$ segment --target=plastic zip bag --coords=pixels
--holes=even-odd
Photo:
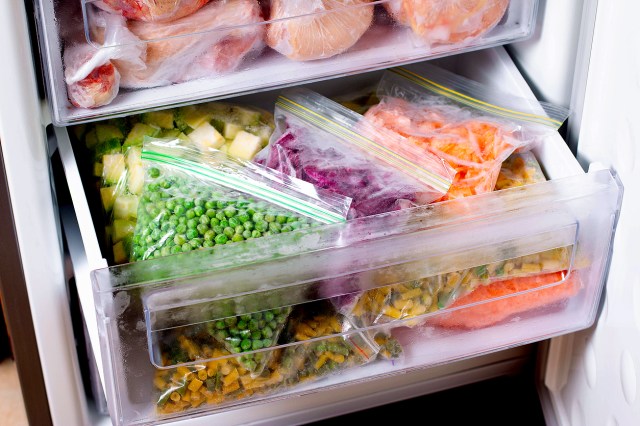
[[[351,200],[347,197],[320,190],[307,183],[281,174],[252,163],[229,158],[223,153],[214,149],[204,153],[183,144],[181,140],[155,140],[151,137],[145,144],[141,154],[145,171],[145,185],[138,210],[138,219],[133,238],[132,261],[140,260],[188,251],[199,248],[231,243],[317,225],[344,222]]]
[[[257,25],[263,22],[260,5],[254,0],[222,0],[209,3],[194,13],[169,23],[134,21],[127,21],[116,15],[111,15],[121,20],[104,22],[98,20],[92,27],[92,38],[104,46],[110,45],[105,38],[110,31],[118,33],[128,31],[144,49],[141,56],[143,66],[126,61],[116,59],[114,63],[121,77],[120,82],[121,87],[133,89],[161,86],[214,76],[235,70],[246,58],[261,51],[264,46],[264,25]],[[115,39],[114,45],[131,43],[125,39]],[[194,35],[194,28],[199,30]]]
[[[404,138],[372,125],[358,114],[308,89],[296,88],[284,92],[277,101],[275,111],[276,127],[269,145],[255,157],[255,161],[289,175],[309,182],[320,188],[351,197],[353,201],[348,218],[354,218],[377,214],[428,203],[442,197],[447,191],[451,183],[451,171],[443,161],[404,142]],[[390,138],[397,149],[389,150],[384,145]]]
[[[314,60],[332,57],[347,50],[354,45],[371,25],[373,18],[374,7],[369,0],[308,0],[304,1],[272,0],[270,4],[270,21],[275,21],[269,24],[266,39],[269,46],[290,59],[300,61]]]
[[[481,0],[477,1],[457,0],[391,0],[383,5],[387,10],[399,23],[409,26],[413,32],[430,46],[440,44],[467,43],[487,33],[498,24],[508,9],[510,0]]]
[[[420,74],[405,68],[396,68],[386,71],[378,87],[379,104],[369,109],[365,117],[375,125],[384,127],[406,137],[405,141],[443,159],[456,170],[455,180],[448,193],[442,200],[451,199],[493,191],[503,161],[514,152],[527,150],[560,127],[570,112],[565,108],[502,93],[429,64],[422,64]],[[388,139],[382,142],[390,149],[397,149],[396,139]]]
[[[65,80],[69,100],[74,106],[82,108],[94,108],[109,104],[114,100],[119,91],[121,76],[115,65],[116,60],[130,69],[140,70],[146,68],[142,59],[145,47],[127,28],[125,24],[125,19],[119,16],[102,12],[95,15],[95,20],[105,28],[103,36],[103,47],[96,47],[83,41],[73,41],[65,49],[63,59],[65,70]]]
[[[209,2],[209,0],[103,0],[93,3],[97,6],[103,9],[119,13],[123,16],[128,19],[153,22],[165,22],[175,20],[193,13]]]
[[[501,169],[495,186],[495,190],[500,190],[532,184],[546,181],[546,179],[540,165],[532,152],[514,153],[502,163]]]

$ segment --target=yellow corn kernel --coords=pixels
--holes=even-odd
[[[181,397],[179,393],[175,391],[171,393],[170,398],[171,400],[175,402],[180,401]]]
[[[323,353],[318,359],[314,365],[314,367],[316,370],[321,368],[326,362],[329,358],[327,353]]]
[[[204,399],[201,393],[199,392],[194,391],[193,393],[192,391],[190,398],[191,398],[191,402],[198,401],[199,401],[202,399]]]
[[[524,263],[521,268],[524,273],[539,273],[542,269],[540,264],[538,263]]]
[[[384,314],[391,317],[395,319],[400,319],[402,316],[402,312],[395,308],[391,306],[385,306],[383,310],[383,314]]]
[[[345,360],[345,356],[341,354],[336,354],[330,353],[328,354],[329,358],[338,363],[343,363]]]
[[[225,363],[220,370],[223,375],[225,376],[229,374],[235,369],[232,364],[228,363]]]
[[[423,290],[419,288],[415,288],[408,291],[403,292],[401,295],[401,299],[405,300],[410,299],[412,299],[421,295],[422,291]]]
[[[427,311],[427,307],[424,305],[417,304],[412,307],[409,312],[409,315],[414,316],[418,316],[423,314]]]
[[[185,402],[190,402],[191,398],[190,391],[187,390],[183,396],[182,394],[181,400]]]
[[[217,373],[217,369],[211,368],[209,368],[206,370],[208,378],[209,377],[213,377]]]
[[[218,404],[224,401],[224,396],[220,394],[215,393],[211,396],[206,398],[207,403],[210,404]]]
[[[197,376],[200,381],[203,381],[207,379],[208,375],[207,371],[203,369],[202,369],[198,371]]]
[[[225,396],[226,395],[239,389],[240,387],[240,385],[238,381],[237,380],[233,382],[226,386],[223,386],[222,392]]]
[[[237,369],[234,368],[229,374],[225,376],[223,380],[223,384],[224,386],[228,386],[235,381],[237,381],[240,377]]]

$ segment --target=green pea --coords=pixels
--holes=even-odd
[[[213,241],[209,240],[205,240],[202,245],[206,248],[213,247],[215,243]]]
[[[252,349],[254,350],[258,350],[263,348],[263,344],[262,340],[253,340],[252,345]]]
[[[166,246],[164,248],[163,246],[160,252],[161,256],[167,256],[171,254],[171,248]]]
[[[243,223],[243,228],[244,226],[245,230],[249,230],[250,231],[254,229],[254,223],[252,221],[248,221]]]
[[[175,201],[171,200],[168,200],[165,206],[168,210],[173,211],[176,206],[176,205]]]
[[[202,240],[198,238],[195,238],[190,241],[189,242],[192,248],[196,249],[202,247]]]
[[[226,220],[226,216],[223,211],[218,211],[215,216],[219,221]]]
[[[262,337],[262,333],[259,331],[253,331],[251,334],[251,339],[255,340],[263,338]]]
[[[186,211],[185,207],[181,205],[177,205],[174,209],[173,211],[176,216],[182,216],[184,215]]]
[[[243,224],[250,220],[250,217],[248,213],[243,213],[238,215],[238,220]]]
[[[264,338],[271,338],[273,335],[273,329],[269,327],[266,327],[262,329],[262,334]]]
[[[240,346],[242,339],[235,337],[229,337],[225,339],[231,346],[235,347]]]
[[[191,199],[186,199],[184,204],[186,209],[193,209],[195,206],[195,204],[193,200]]]
[[[240,319],[246,322],[250,321],[252,318],[250,314],[244,314],[240,316]]]
[[[215,237],[215,243],[218,244],[225,244],[228,240],[228,238],[225,234],[221,233]]]
[[[223,220],[221,220],[219,224],[221,226],[224,228],[229,227],[228,221],[225,219]]]
[[[195,213],[193,209],[189,209],[185,212],[185,216],[189,219],[191,219],[195,217]]]
[[[258,330],[259,327],[258,322],[256,319],[251,319],[249,322],[248,326],[249,330],[254,331]]]
[[[224,209],[227,205],[227,203],[223,201],[217,201],[216,206],[219,209]]]
[[[182,216],[178,217],[178,223],[181,224],[185,224],[186,226],[187,218],[185,216]]]
[[[188,243],[186,243],[181,246],[183,252],[187,252],[192,250],[192,246]]]
[[[171,247],[171,252],[172,254],[176,254],[181,252],[181,245],[177,245],[177,244]]]
[[[252,232],[248,230],[246,230],[242,232],[242,236],[245,240],[246,239],[252,238]]]
[[[215,237],[216,233],[212,230],[210,229],[205,231],[204,236],[205,241],[213,241]]]
[[[187,228],[191,229],[195,229],[196,228],[198,224],[198,220],[196,219],[188,219],[187,222]]]
[[[253,230],[252,233],[252,238],[258,238],[262,236],[261,232],[256,230]]]
[[[218,320],[217,322],[216,320],[215,326],[217,329],[222,330],[226,328],[226,325],[224,321],[220,320]]]
[[[286,315],[281,314],[276,317],[276,321],[280,324],[282,324],[286,321],[287,317]]]
[[[206,202],[205,202],[204,206],[207,210],[207,215],[209,215],[209,212],[213,210],[215,216],[215,212],[216,204],[214,201],[208,201]]]
[[[239,335],[240,331],[237,327],[234,326],[229,328],[229,333],[234,336],[235,336]]]
[[[177,233],[183,234],[186,233],[187,229],[187,225],[185,224],[178,224],[175,229]]]
[[[235,233],[235,231],[234,229],[230,227],[225,227],[223,233],[229,238],[233,237]]]
[[[213,226],[213,231],[218,235],[223,234],[224,230],[224,228],[222,226],[218,225],[217,226]]]
[[[275,215],[271,214],[267,214],[264,216],[264,220],[267,222],[274,222],[276,219]]]
[[[244,237],[240,234],[235,234],[231,237],[231,241],[233,242],[237,242],[244,241]]]
[[[255,212],[257,213],[253,214],[252,220],[255,224],[255,222],[259,222],[263,221],[264,217],[265,216],[261,213],[259,212]]]
[[[276,329],[278,325],[276,319],[275,319],[268,322],[268,327],[270,327],[272,329]]]
[[[267,321],[271,321],[273,320],[275,316],[273,312],[269,311],[266,311],[264,314],[264,319]]]
[[[220,224],[220,220],[218,220],[218,219],[214,217],[210,219],[210,226],[212,227],[217,226]]]
[[[279,233],[282,227],[279,223],[275,222],[271,222],[270,224],[269,222],[269,230],[274,233]]]
[[[263,347],[270,347],[272,344],[272,340],[268,338],[264,338],[266,339],[262,339]]]
[[[234,228],[240,225],[241,222],[236,217],[232,217],[228,220],[229,226]]]
[[[201,215],[199,218],[199,223],[202,224],[206,225],[208,226],[210,222],[210,218],[209,217],[205,215]]]
[[[150,168],[149,167],[148,174],[151,178],[158,178],[160,175],[160,171],[158,168],[154,167]]]
[[[198,234],[197,230],[193,229],[189,229],[186,234],[187,239],[192,239],[197,238]]]
[[[278,215],[276,218],[276,222],[280,224],[283,224],[287,222],[287,216],[282,215]]]
[[[237,317],[228,317],[224,319],[225,324],[228,326],[234,326],[236,325],[238,321]]]
[[[202,206],[198,206],[198,204],[193,210],[195,214],[196,217],[201,217],[204,213],[204,209]]]
[[[247,339],[243,339],[240,345],[240,346],[243,351],[247,351],[251,349],[252,345],[252,344],[251,340]]]
[[[257,221],[255,224],[255,230],[259,231],[260,232],[265,232],[268,228],[268,222],[264,221]]]
[[[209,218],[215,218],[216,212],[215,210],[210,208],[211,209],[207,209],[205,215]]]

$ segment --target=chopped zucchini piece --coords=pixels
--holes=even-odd
[[[114,263],[119,264],[127,262],[129,257],[125,246],[124,241],[118,241],[117,243],[113,245],[113,249]]]
[[[168,130],[163,130],[158,137],[160,138],[169,139],[177,139],[183,142],[187,143],[191,143],[191,141],[188,136],[187,136],[182,132],[178,129],[166,129]]]
[[[147,124],[156,126],[163,129],[174,129],[174,115],[173,110],[164,110],[162,111],[156,111],[144,113],[141,118],[142,122]]]
[[[235,138],[238,133],[239,132],[243,130],[243,127],[237,124],[236,124],[229,122],[225,122],[223,132],[225,138],[231,140]]]
[[[143,190],[144,182],[144,169],[142,164],[129,168],[127,186],[130,193],[137,195],[141,195]]]
[[[94,165],[93,174],[95,177],[99,177],[102,176],[103,170],[103,164],[100,162],[95,162]]]
[[[112,240],[114,244],[120,241],[133,234],[135,226],[134,222],[128,220],[118,219],[113,220],[113,231]]]
[[[95,127],[97,140],[99,144],[115,140],[120,144],[124,141],[124,135],[122,131],[117,127],[113,125],[103,124],[97,124]]]
[[[273,128],[267,125],[261,125],[257,126],[250,126],[244,130],[259,137],[262,142],[262,146],[266,146],[268,143],[273,132]]]
[[[115,219],[133,219],[137,218],[138,208],[138,204],[139,198],[135,195],[120,195],[115,198],[113,206],[113,215]]]
[[[210,148],[217,149],[221,147],[225,143],[225,139],[212,125],[207,122],[204,122],[190,133],[188,137],[200,151],[205,151]]]
[[[233,106],[231,109],[231,114],[235,121],[243,126],[252,126],[260,124],[262,114],[258,111],[243,107],[239,106]]]
[[[82,141],[83,138],[88,127],[84,124],[80,124],[72,127],[72,131],[74,136],[77,141]]]
[[[192,129],[198,128],[202,123],[210,121],[212,117],[211,113],[203,109],[196,106],[188,106],[180,108],[180,112],[179,117],[181,122],[185,124]],[[184,132],[185,132],[185,129],[179,129]]]
[[[100,188],[100,193],[103,207],[105,212],[109,213],[112,210],[116,196],[117,186],[109,186]]]
[[[142,165],[141,153],[142,149],[141,147],[131,147],[127,150],[126,154],[126,165],[129,170],[139,165]]]
[[[245,131],[239,131],[229,147],[228,154],[235,157],[246,160],[252,160],[253,158],[262,147],[262,142],[259,137]]]
[[[142,146],[143,142],[145,136],[155,137],[160,133],[160,129],[158,126],[142,123],[136,123],[127,137],[124,143],[123,147],[136,146]]]
[[[109,154],[103,156],[103,181],[108,185],[115,184],[119,182],[124,176],[126,170],[125,165],[125,158],[123,154],[120,153],[116,154]]]
[[[85,136],[85,145],[88,149],[92,149],[96,146],[98,142],[95,128],[93,128],[87,132]]]
[[[120,142],[114,139],[108,141],[100,143],[100,142],[95,146],[94,153],[94,161],[101,161],[102,157],[105,155],[120,153],[121,149]]]

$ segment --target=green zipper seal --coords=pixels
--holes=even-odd
[[[564,122],[549,117],[505,108],[476,99],[437,83],[411,71],[405,68],[400,67],[389,69],[389,71],[410,81],[432,92],[473,108],[487,112],[491,114],[523,121],[535,123],[555,128],[560,127]]]
[[[143,150],[141,157],[142,159],[172,166],[210,179],[219,185],[232,190],[238,190],[311,218],[323,223],[328,224],[341,223],[347,221],[344,217],[338,214],[301,199],[293,198],[287,194],[257,182],[251,183],[246,180],[203,165],[193,161],[184,159],[153,151]]]
[[[445,194],[450,188],[452,181],[446,179],[431,171],[413,163],[402,156],[366,137],[301,105],[290,99],[281,95],[275,105],[314,125],[322,129],[349,141],[355,145],[388,164],[407,173],[414,178],[424,183]],[[416,171],[420,172],[421,176],[416,176]]]

